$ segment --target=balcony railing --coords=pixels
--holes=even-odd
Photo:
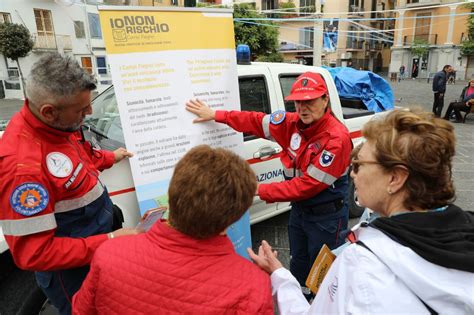
[[[425,6],[429,6],[440,5],[442,1],[443,0],[407,0],[405,6],[401,6],[398,8],[407,7],[412,7]]]
[[[18,79],[19,77],[19,73],[18,69],[7,69],[8,78],[11,80],[14,79]]]
[[[346,49],[351,50],[362,50],[364,46],[364,41],[360,41],[349,39],[348,39],[346,47]]]
[[[411,46],[414,44],[415,40],[419,41],[423,41],[427,43],[429,45],[437,45],[438,38],[438,34],[427,34],[423,35],[405,36],[404,37],[403,46]]]
[[[72,45],[71,36],[67,35],[49,34],[42,34],[34,33],[33,36],[34,41],[34,45],[33,49],[40,50],[72,50]]]
[[[372,42],[369,42],[367,49],[370,49],[372,51],[382,50],[383,48],[383,44],[378,42],[370,41]]]

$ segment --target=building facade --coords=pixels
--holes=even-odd
[[[357,69],[363,69],[378,72],[388,72],[390,60],[390,48],[393,44],[393,31],[395,24],[393,12],[387,11],[395,7],[394,0],[345,0],[341,1],[323,1],[322,44],[322,64],[330,66],[351,66]],[[287,16],[286,20],[278,22],[280,35],[279,36],[281,47],[280,52],[284,55],[285,61],[312,64],[313,46],[313,32],[315,28],[314,17],[308,10],[314,8],[314,1],[299,0],[295,5],[297,14]],[[262,0],[261,8],[265,9],[265,4],[269,0]]]
[[[19,0],[3,0],[0,4],[0,23],[7,22],[21,24],[28,28],[32,36],[34,43],[33,49],[28,56],[19,59],[20,66],[25,77],[27,77],[32,66],[43,54],[54,52],[72,56],[88,71],[96,76],[98,83],[99,90],[104,89],[111,84],[111,77],[101,30],[97,6],[97,1],[90,2],[39,0],[35,1]],[[23,98],[23,87],[20,79],[16,62],[8,59],[0,55],[0,97],[11,98]]]
[[[398,0],[396,6],[397,14],[395,38],[391,54],[390,72],[396,73],[403,64],[407,70],[407,75],[411,77],[426,78],[441,70],[444,65],[449,64],[453,66],[456,72],[456,77],[461,79],[470,78],[474,72],[474,59],[461,55],[460,46],[463,40],[467,38],[467,21],[471,10],[464,5],[455,0]],[[427,46],[427,51],[422,57],[413,53],[413,48],[420,45]]]

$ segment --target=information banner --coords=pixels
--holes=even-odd
[[[131,167],[141,214],[150,209],[168,205],[167,190],[174,166],[181,157],[194,146],[202,144],[229,149],[242,156],[243,135],[224,125],[212,122],[197,124],[191,123],[196,117],[185,110],[185,102],[192,98],[198,98],[204,101],[213,109],[240,110],[232,14],[230,10],[204,9],[175,9],[159,8],[129,7],[125,10],[114,7],[99,7],[100,19],[121,119],[127,149],[136,155],[130,159]]]

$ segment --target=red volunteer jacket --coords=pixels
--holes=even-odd
[[[96,252],[91,264],[91,269],[81,288],[73,298],[73,314],[217,314],[274,314],[270,280],[268,275],[250,262],[235,253],[232,243],[226,236],[218,236],[203,240],[197,240],[179,232],[162,221],[157,223],[146,233],[135,236],[117,238],[104,243]]]
[[[258,188],[259,197],[267,202],[290,201],[301,201],[314,197],[334,183],[338,178],[347,173],[350,162],[350,153],[352,149],[352,143],[347,128],[331,115],[329,108],[321,119],[307,127],[300,121],[298,114],[281,111],[269,115],[259,112],[221,111],[216,111],[215,120],[226,124],[238,131],[248,133],[277,142],[283,149],[280,159],[283,165],[283,169],[286,177],[292,177],[291,180],[267,184],[260,184]]]
[[[41,271],[71,268],[89,264],[96,248],[108,238],[105,234],[84,238],[55,237],[56,222],[54,214],[74,210],[88,204],[103,193],[104,189],[98,180],[98,171],[112,166],[114,162],[114,152],[96,151],[93,155],[90,144],[81,140],[77,133],[64,132],[51,128],[40,121],[33,115],[26,104],[20,112],[14,115],[0,141],[0,220],[7,243],[18,267],[28,270]]]

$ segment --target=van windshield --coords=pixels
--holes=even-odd
[[[93,111],[92,115],[87,116],[85,120],[85,124],[90,126],[98,132],[104,135],[111,140],[124,144],[125,143],[120,119],[114,87],[112,86],[93,100],[92,105]]]

